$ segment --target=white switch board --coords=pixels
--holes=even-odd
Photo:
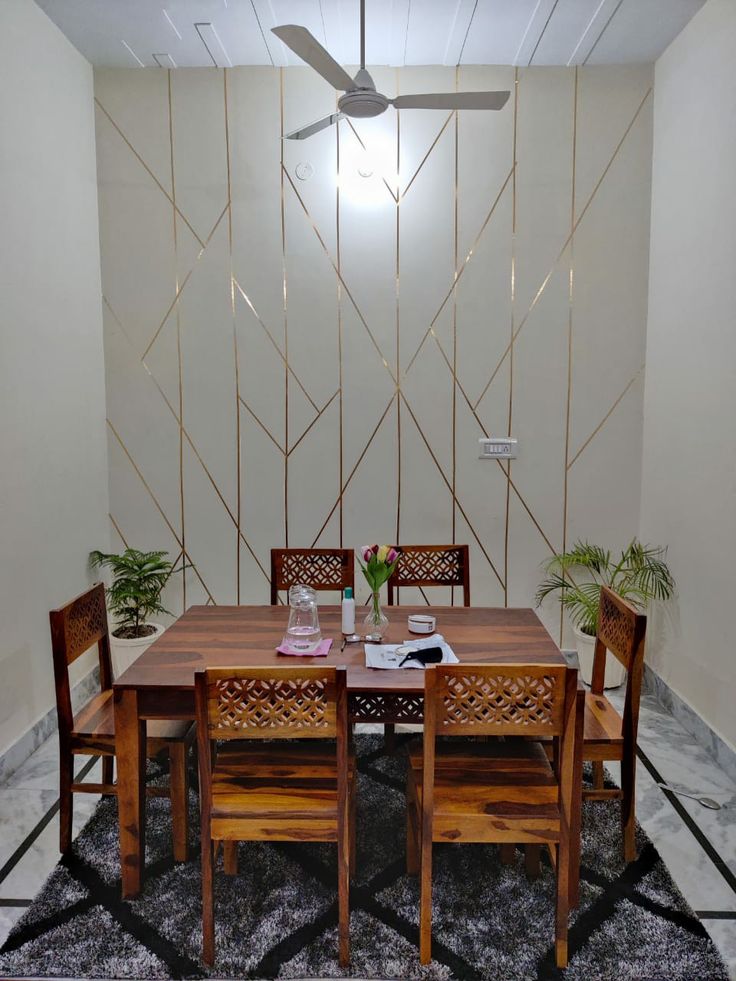
[[[515,459],[517,456],[517,446],[518,442],[515,438],[499,437],[484,438],[479,438],[479,459]]]

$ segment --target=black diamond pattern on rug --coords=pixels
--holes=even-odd
[[[621,859],[618,806],[590,801],[584,805],[581,902],[570,918],[570,965],[564,973],[555,968],[553,943],[554,875],[547,863],[536,882],[526,878],[521,850],[512,865],[502,865],[495,845],[435,845],[433,962],[422,968],[418,958],[418,880],[405,874],[405,801],[406,737],[392,757],[385,754],[380,736],[360,736],[355,740],[358,754],[358,869],[351,886],[351,969],[343,972],[337,964],[336,847],[325,844],[245,843],[239,846],[239,876],[216,875],[217,964],[210,971],[201,962],[200,872],[197,848],[188,864],[172,861],[169,802],[160,798],[149,799],[145,889],[136,901],[120,900],[116,801],[105,799],[8,938],[0,954],[0,977],[151,978],[325,978],[346,976],[447,981],[554,979],[636,981],[728,981],[728,972],[707,933],[678,890],[655,849],[640,827],[637,832],[639,858],[626,867]],[[192,841],[198,837],[197,798],[191,794]]]

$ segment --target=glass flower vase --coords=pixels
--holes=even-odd
[[[387,632],[389,621],[382,609],[380,595],[380,591],[373,591],[369,607],[369,611],[364,620],[365,632],[374,639],[382,639]]]

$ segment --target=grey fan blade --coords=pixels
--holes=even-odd
[[[353,80],[350,76],[331,56],[306,28],[296,25],[285,25],[272,28],[272,32],[290,49],[317,72],[337,90],[347,91],[355,87]]]
[[[334,124],[339,120],[343,118],[344,114],[339,112],[327,116],[313,123],[284,135],[283,139],[289,139],[300,140],[305,139],[318,132]]]
[[[467,92],[432,94],[422,94],[399,96],[391,101],[395,108],[399,109],[410,108],[442,109],[450,110],[457,109],[470,109],[499,110],[506,104],[510,95],[510,91],[489,91],[487,92]]]

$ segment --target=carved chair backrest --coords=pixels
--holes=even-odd
[[[112,687],[112,672],[109,635],[104,584],[98,583],[62,607],[51,611],[49,615],[50,621],[58,719],[60,736],[63,740],[73,727],[73,718],[69,678],[69,666],[96,643],[98,648],[101,690],[106,690]]]
[[[463,606],[470,606],[469,548],[465,545],[420,545],[404,546],[397,546],[400,553],[397,566],[388,582],[388,604],[393,605],[398,599],[398,588],[403,587],[417,587],[448,586],[463,587]]]
[[[354,588],[354,549],[343,549],[312,548],[314,549],[271,549],[271,576],[270,599],[271,605],[277,605],[279,591],[288,590],[293,585],[303,583],[317,590],[330,590],[341,591],[348,587]]]

